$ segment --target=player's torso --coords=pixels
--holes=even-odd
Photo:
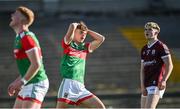
[[[32,38],[38,49],[40,57],[42,57],[41,48],[40,48],[38,40],[37,40],[35,35],[31,32],[23,32],[19,34],[18,34],[15,39],[14,46],[14,56],[16,60],[20,75],[23,77],[26,73],[30,65],[31,64],[29,59],[26,53],[26,51],[23,47],[23,43],[26,43],[24,42],[23,42],[22,38],[24,37],[28,37],[26,36],[27,34],[29,38],[30,37]],[[45,72],[42,60],[41,59],[42,64],[41,67],[36,75],[30,82],[31,83],[32,81],[32,83],[40,81],[46,79],[47,77],[45,73]]]
[[[144,68],[145,80],[145,84],[149,86],[150,85],[156,86],[158,82],[162,72],[163,72],[164,63],[161,57],[160,52],[161,48],[160,50],[161,45],[157,42],[156,43],[149,47],[147,46],[145,46],[142,52],[142,57],[144,61],[143,62]]]
[[[75,42],[71,42],[69,46],[64,49],[64,55],[61,60],[61,74],[62,74],[64,78],[68,78],[72,79],[77,80],[83,83],[84,82],[85,68],[86,58],[88,51],[87,53],[87,48],[85,44],[86,43],[83,43],[79,45],[78,46]]]

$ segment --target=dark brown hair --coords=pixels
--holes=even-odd
[[[21,6],[16,9],[16,10],[20,12],[27,20],[27,25],[29,25],[29,26],[33,23],[34,19],[34,15],[33,11],[27,8],[28,7]]]

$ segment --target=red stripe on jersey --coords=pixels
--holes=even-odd
[[[27,36],[24,36],[21,40],[22,48],[26,51],[31,49],[37,46],[35,41],[34,40],[31,36],[25,35]]]
[[[67,54],[69,56],[74,56],[85,60],[87,55],[87,50],[84,50],[80,51],[73,48],[69,46],[68,48],[64,50],[64,54]]]
[[[14,55],[15,59],[20,59],[27,58],[27,56],[24,50],[22,49],[14,49]]]
[[[87,55],[88,52],[89,54],[88,50],[79,50],[75,49],[70,46],[66,44],[65,44],[64,40],[62,40],[62,44],[61,42],[63,49],[64,47],[64,54],[69,55],[67,56],[72,56],[80,58],[85,60]],[[87,43],[86,44],[85,46],[88,48],[88,46],[91,44]]]
[[[15,59],[21,59],[28,58],[28,57],[25,51],[23,50],[25,49],[14,49],[14,55]],[[38,48],[38,52],[40,57],[42,56],[42,53],[40,48]],[[32,47],[32,49],[33,49],[33,48]]]

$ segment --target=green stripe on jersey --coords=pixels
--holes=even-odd
[[[77,57],[72,56],[64,55],[61,60],[61,66],[60,68],[62,69],[60,69],[62,77],[65,78],[67,78],[79,81],[79,82],[84,83],[85,67],[85,60]]]

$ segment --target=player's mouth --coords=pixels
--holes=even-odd
[[[85,38],[86,37],[81,37],[81,40],[84,40]]]
[[[13,21],[13,17],[11,15],[11,21]]]
[[[149,36],[148,32],[147,34],[146,32],[146,36]]]

